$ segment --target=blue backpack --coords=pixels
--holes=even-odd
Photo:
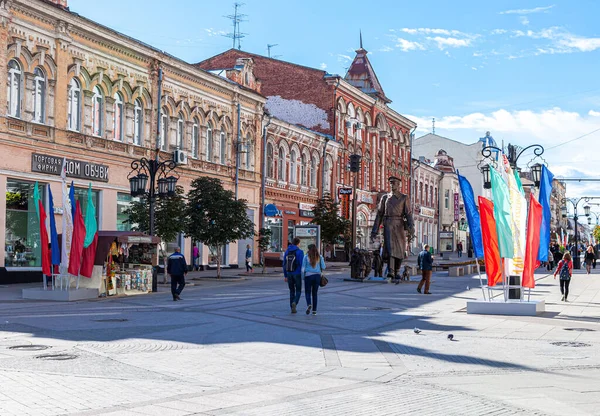
[[[571,277],[569,271],[569,262],[563,260],[563,263],[561,267],[560,274],[560,280],[570,280]]]

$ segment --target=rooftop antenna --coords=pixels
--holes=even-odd
[[[232,21],[233,25],[233,33],[229,33],[223,36],[231,38],[233,43],[231,47],[235,49],[237,40],[237,46],[238,50],[241,50],[241,40],[247,33],[240,33],[240,22],[246,22],[243,18],[247,16],[247,15],[239,13],[238,9],[242,7],[246,3],[234,2],[234,14],[232,15],[224,16]]]
[[[278,44],[267,44],[268,53],[268,57],[271,58],[277,58],[283,56],[281,55],[271,55],[271,49],[276,46],[278,46]]]
[[[435,118],[432,118],[432,133],[435,134]]]
[[[362,32],[361,29],[360,31],[359,29],[360,39],[360,49],[363,49]]]

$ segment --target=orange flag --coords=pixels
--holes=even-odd
[[[480,219],[481,223],[484,252],[486,274],[488,278],[488,286],[494,286],[502,281],[501,265],[500,260],[500,253],[498,243],[498,238],[496,226],[496,222],[494,216],[494,204],[489,200],[479,195]]]
[[[530,200],[527,227],[526,242],[526,248],[524,260],[524,266],[522,282],[523,287],[534,288],[535,284],[534,272],[540,263],[537,259],[540,243],[540,232],[542,220],[542,206],[536,199],[532,192],[530,195]]]
[[[76,204],[75,216],[73,219],[73,232],[69,262],[68,273],[75,276],[79,276],[80,269],[82,261],[82,257],[85,235],[86,231],[79,201],[77,201]]]

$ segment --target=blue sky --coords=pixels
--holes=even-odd
[[[600,26],[596,23],[600,12],[600,2],[592,0],[554,1],[375,1],[369,3],[347,0],[343,3],[308,0],[292,2],[269,0],[246,0],[241,12],[247,16],[241,27],[246,36],[242,41],[242,50],[267,55],[266,44],[276,44],[271,53],[289,61],[326,70],[343,75],[359,43],[359,30],[363,31],[363,43],[387,96],[394,100],[391,107],[419,123],[418,135],[431,131],[431,118],[436,117],[436,133],[470,144],[490,129],[495,139],[524,146],[538,142],[548,149],[544,156],[557,175],[600,177],[597,171],[600,156],[590,152],[600,141],[600,131],[569,143],[565,143],[600,128]],[[100,3],[87,0],[68,0],[71,10],[152,45],[191,63],[197,62],[231,48],[231,40],[220,35],[231,31],[231,24],[224,16],[233,13],[233,2],[179,0],[171,2],[152,0],[105,0]],[[597,194],[594,184],[568,185],[569,195]]]

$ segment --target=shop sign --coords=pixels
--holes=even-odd
[[[420,207],[420,212],[419,212],[421,216],[429,218],[435,218],[435,210],[430,208],[422,207]]]
[[[69,177],[106,182],[109,182],[108,174],[109,170],[108,166],[94,163],[70,159],[66,159],[66,176]],[[60,175],[62,170],[64,158],[34,153],[32,156],[32,172],[37,172],[55,175]]]
[[[352,188],[340,188],[338,191],[339,195],[351,195],[352,193]]]
[[[270,217],[271,217],[277,216],[278,212],[279,214],[280,212],[276,206],[277,205],[271,204],[266,204],[264,208],[264,215]]]
[[[295,215],[297,214],[296,211],[286,210],[284,210],[284,213],[288,215]]]
[[[313,204],[303,203],[299,203],[299,209],[302,210],[311,211],[313,209],[315,205]]]
[[[152,237],[150,236],[128,236],[127,239],[129,243],[145,243],[149,244],[152,243]]]
[[[315,215],[313,211],[310,211],[301,209],[300,212],[300,216],[305,217],[315,217]]]
[[[453,238],[453,232],[443,232],[443,231],[439,233],[440,238],[449,238],[449,239]]]
[[[454,221],[459,221],[459,195],[458,193],[454,193]]]

